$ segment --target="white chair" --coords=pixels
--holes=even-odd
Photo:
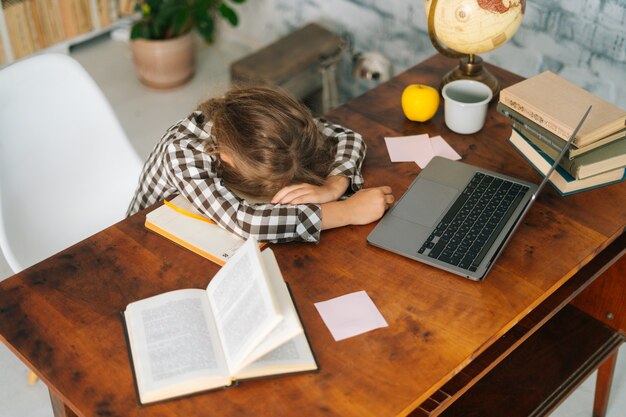
[[[102,91],[79,63],[69,56],[58,54],[41,54],[19,61],[0,70],[0,247],[11,269],[16,273],[123,219],[137,183],[142,163],[129,141]]]

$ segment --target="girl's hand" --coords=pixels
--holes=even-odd
[[[349,225],[362,225],[370,223],[381,218],[387,209],[389,209],[395,200],[390,187],[386,186],[362,189],[347,199],[342,201],[331,202],[321,205],[322,211],[322,230]]]
[[[321,204],[338,200],[345,192],[349,185],[349,178],[342,176],[332,176],[327,178],[326,182],[320,186],[313,185],[304,183],[291,185],[283,188],[271,199],[271,203],[276,204]]]

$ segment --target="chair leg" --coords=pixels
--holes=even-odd
[[[28,379],[28,383],[31,385],[35,384],[37,382],[38,378],[38,377],[32,370],[30,371],[29,372]]]
[[[616,350],[613,354],[608,357],[605,361],[598,369],[593,410],[593,417],[603,417],[606,415],[615,366],[618,350]]]

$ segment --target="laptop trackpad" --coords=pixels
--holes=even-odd
[[[395,207],[392,214],[405,220],[428,227],[434,226],[435,222],[454,200],[459,190],[424,179],[418,179],[409,191]]]

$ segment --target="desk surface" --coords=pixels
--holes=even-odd
[[[141,416],[180,415],[193,416],[216,410],[218,415],[283,415],[390,416],[408,414],[556,290],[622,233],[626,225],[626,184],[622,183],[562,198],[551,187],[547,187],[484,282],[475,283],[368,245],[365,238],[374,225],[348,227],[323,232],[319,245],[292,243],[272,246],[284,276],[290,285],[321,369],[319,373],[251,381],[234,388],[138,409],[119,312],[133,301],[178,288],[204,288],[218,269],[216,265],[148,231],[143,225],[145,211],[123,221],[25,271],[0,283],[0,338],[41,377],[55,394],[80,415]],[[507,142],[511,127],[491,103],[485,128],[475,135],[455,135],[444,126],[442,107],[429,123],[414,123],[405,119],[398,103],[403,88],[410,83],[435,84],[457,61],[435,56],[328,114],[330,118],[362,133],[369,147],[363,170],[367,186],[391,185],[398,199],[419,171],[416,163],[390,163],[382,137],[425,133],[442,135],[463,157],[462,161],[538,183],[540,177]],[[312,304],[358,290],[366,290],[390,326],[335,343]],[[505,87],[522,78],[495,67],[489,67]]]

